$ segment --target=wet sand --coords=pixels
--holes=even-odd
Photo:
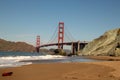
[[[5,69],[1,68],[0,71],[0,80],[120,80],[120,61],[105,61],[101,62],[87,62],[71,63],[58,63],[42,64],[36,64],[28,65],[20,67],[8,68],[3,68]],[[12,76],[8,76],[4,77],[3,78],[2,73],[7,72],[11,71],[9,72],[11,72],[12,70],[13,74]]]
[[[85,56],[85,58],[98,60],[99,60],[112,61],[120,61],[120,57],[110,56]]]

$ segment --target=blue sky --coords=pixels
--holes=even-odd
[[[36,37],[38,35],[42,36],[41,37],[41,42],[45,43],[49,41],[49,40],[52,36],[58,25],[59,21],[63,21],[65,24],[65,25],[74,38],[76,40],[85,41],[83,40],[90,41],[98,37],[108,30],[118,28],[120,27],[120,0],[0,0],[0,38],[1,38],[12,41],[22,41],[27,42],[31,44],[35,45]]]

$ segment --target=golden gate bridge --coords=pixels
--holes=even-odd
[[[66,45],[71,45],[71,50],[72,54],[75,54],[80,52],[80,50],[82,50],[85,46],[85,45],[89,43],[85,41],[68,41],[64,42],[65,37],[64,33],[65,34],[64,22],[59,22],[58,27],[57,41],[58,42],[53,42],[53,41],[49,43],[40,45],[40,36],[37,36],[36,41],[36,51],[39,52],[39,49],[43,47],[54,46],[58,46],[58,49],[63,49],[63,46]],[[54,34],[53,33],[53,35],[54,35]]]

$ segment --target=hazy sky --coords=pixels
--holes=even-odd
[[[41,42],[45,43],[46,42],[51,38],[58,25],[59,21],[63,21],[65,23],[65,27],[67,27],[70,33],[74,36],[75,40],[84,40],[89,41],[94,39],[98,37],[104,33],[106,31],[111,29],[118,28],[120,27],[120,0],[0,0],[0,38],[1,38],[12,41],[24,41],[30,43],[34,45],[36,40],[36,36],[39,35],[41,36]]]

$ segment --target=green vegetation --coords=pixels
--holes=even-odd
[[[65,51],[61,49],[55,49],[54,52],[55,54],[60,55],[66,56],[67,55]]]

